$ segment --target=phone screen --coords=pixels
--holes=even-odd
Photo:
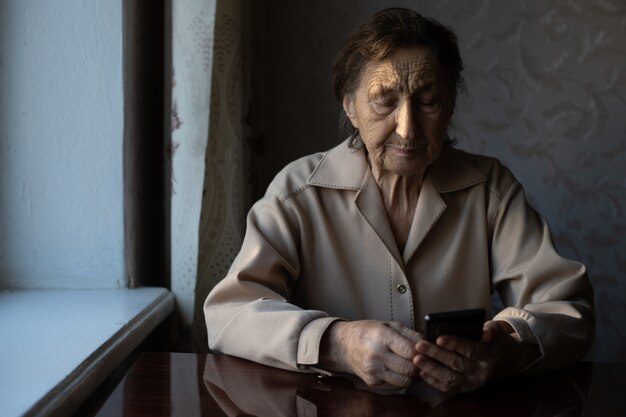
[[[476,340],[480,340],[482,336],[482,329],[486,313],[484,309],[470,309],[464,310],[449,311],[429,314],[424,317],[426,325],[426,328],[424,333],[427,340],[434,342],[438,336],[446,334],[464,337]]]

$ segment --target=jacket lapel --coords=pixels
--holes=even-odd
[[[429,167],[426,173],[418,201],[406,246],[403,255],[403,262],[408,263],[428,234],[433,228],[446,209],[446,205],[442,194],[458,191],[486,181],[486,175],[464,157],[464,152],[450,147],[445,147],[438,159]]]
[[[357,210],[397,262],[403,269],[403,263],[390,226],[380,193],[369,168],[363,148],[357,149],[350,149],[345,141],[332,149],[325,155],[309,178],[307,184],[322,187],[357,191],[354,200]],[[354,231],[359,234],[363,231]]]
[[[361,215],[373,230],[403,270],[405,265],[402,261],[386,212],[380,192],[369,169],[368,169],[364,176],[361,191],[355,196],[355,203]]]
[[[403,256],[403,262],[407,263],[416,251],[429,232],[445,210],[446,205],[434,184],[430,175],[427,175],[424,180],[414,215],[406,245],[405,246]]]

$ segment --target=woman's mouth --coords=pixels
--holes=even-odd
[[[415,156],[417,154],[422,153],[423,150],[425,150],[425,147],[404,147],[390,146],[391,150],[394,152],[396,156],[406,158]]]

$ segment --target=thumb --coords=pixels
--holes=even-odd
[[[496,342],[504,336],[506,335],[500,324],[496,321],[491,320],[484,323],[483,327],[483,331],[481,341],[486,344],[492,344]]]

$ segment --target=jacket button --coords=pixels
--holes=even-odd
[[[400,283],[397,287],[398,292],[402,294],[406,293],[407,289],[405,285],[401,284]]]

